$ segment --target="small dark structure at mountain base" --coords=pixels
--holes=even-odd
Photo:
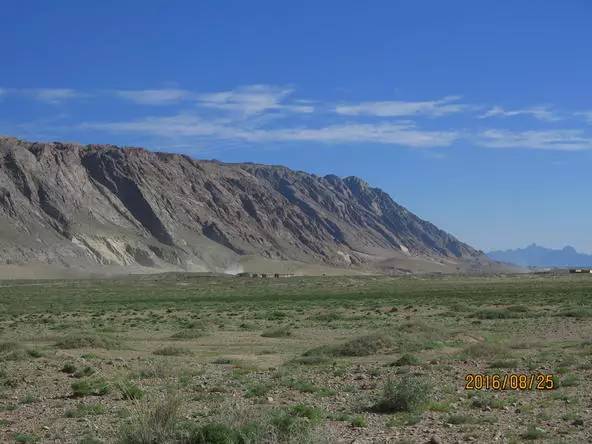
[[[569,272],[572,273],[581,273],[579,274],[588,273],[588,274],[592,273],[592,269],[582,268],[578,268],[576,269],[570,269]]]
[[[240,277],[262,278],[266,278],[271,277],[271,274],[263,273],[259,273],[243,272],[236,275]],[[294,275],[295,274],[287,273],[276,273],[272,275],[275,278],[284,278],[293,277]]]

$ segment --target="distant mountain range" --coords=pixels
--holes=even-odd
[[[577,252],[573,247],[567,246],[562,249],[551,249],[540,246],[533,243],[525,248],[500,251],[492,251],[487,254],[489,257],[497,261],[523,266],[538,267],[592,267],[592,255],[585,254]]]

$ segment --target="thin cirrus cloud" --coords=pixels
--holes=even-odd
[[[592,124],[592,111],[584,111],[582,112],[577,112],[573,114],[576,116],[583,117],[586,122],[590,124]]]
[[[410,122],[365,124],[350,123],[313,127],[255,128],[240,125],[229,119],[208,120],[198,116],[187,114],[167,117],[153,117],[127,122],[99,122],[82,124],[80,128],[119,133],[140,133],[170,138],[189,137],[206,137],[210,138],[240,140],[248,142],[292,142],[351,143],[360,142],[399,145],[420,148],[448,146],[460,137],[458,132],[421,130]]]
[[[54,105],[70,100],[85,97],[89,97],[89,94],[85,94],[70,88],[0,88],[0,97],[6,97],[11,96],[28,98],[39,102],[48,103]]]
[[[38,101],[50,104],[57,104],[74,99],[85,97],[88,96],[73,89],[65,88],[39,88],[37,89],[23,89],[15,91],[18,94],[22,94]]]
[[[420,130],[410,123],[396,123],[362,124],[349,123],[332,125],[316,128],[290,128],[267,130],[254,130],[251,135],[255,141],[292,141],[334,143],[371,143],[406,146],[415,148],[438,147],[449,146],[459,137],[457,132]]]
[[[536,130],[522,131],[492,130],[482,131],[477,137],[477,143],[482,146],[493,148],[514,148],[565,151],[580,151],[592,149],[592,138],[582,131],[573,129],[561,130]]]
[[[547,107],[543,106],[538,106],[520,109],[507,110],[499,106],[494,106],[478,117],[480,118],[505,117],[512,117],[524,115],[525,116],[530,116],[539,120],[546,121],[555,121],[560,120],[559,116]]]
[[[198,104],[205,107],[237,112],[248,115],[259,114],[266,111],[275,110],[280,110],[301,113],[310,113],[314,111],[314,107],[309,104],[303,104],[302,102],[290,103],[286,103],[286,99],[293,93],[293,89],[289,88],[266,85],[252,85],[227,91],[201,94],[197,96]]]
[[[301,101],[289,102],[287,100],[294,90],[290,88],[267,85],[250,85],[224,91],[203,93],[198,93],[180,89],[121,90],[116,92],[117,96],[141,105],[168,105],[175,104],[185,101],[190,101],[201,107],[233,112],[249,116],[277,110],[300,113],[309,113],[314,111],[314,107],[309,103],[305,103]]]
[[[0,97],[6,97],[11,96],[22,97],[49,104],[59,104],[71,100],[80,98],[89,97],[89,94],[84,93],[68,88],[24,88],[20,89],[12,88],[0,88]]]
[[[116,95],[123,98],[138,104],[147,105],[168,105],[178,103],[191,97],[191,93],[188,91],[180,89],[148,89],[146,90],[122,90],[116,91]]]
[[[458,102],[461,98],[457,96],[448,96],[438,100],[424,101],[383,101],[363,102],[356,104],[347,104],[337,105],[334,110],[338,114],[352,116],[365,115],[379,117],[385,117],[424,116],[438,117],[450,114],[462,112],[470,108],[469,106]]]

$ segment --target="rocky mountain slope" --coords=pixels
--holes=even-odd
[[[592,267],[592,255],[577,252],[574,247],[568,246],[561,249],[551,249],[540,246],[533,243],[525,248],[513,249],[514,250],[493,251],[488,253],[489,257],[498,261],[515,264],[520,266],[541,267]]]
[[[42,264],[67,269],[125,269],[131,271],[164,270],[215,271],[240,271],[244,269],[278,269],[278,264],[297,272],[297,264],[356,269],[380,269],[388,272],[478,270],[493,265],[484,255],[398,205],[387,194],[356,177],[340,178],[332,175],[320,177],[279,166],[248,164],[226,164],[215,161],[198,161],[183,155],[151,152],[143,149],[56,143],[32,143],[10,138],[0,138],[0,265]]]

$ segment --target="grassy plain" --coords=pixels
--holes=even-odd
[[[169,274],[100,280],[14,281],[0,283],[0,442],[135,443],[404,442],[586,442],[592,438],[592,397],[589,382],[592,372],[592,276],[408,277],[401,278],[364,276],[270,279]],[[553,374],[554,390],[465,390],[465,374]]]

